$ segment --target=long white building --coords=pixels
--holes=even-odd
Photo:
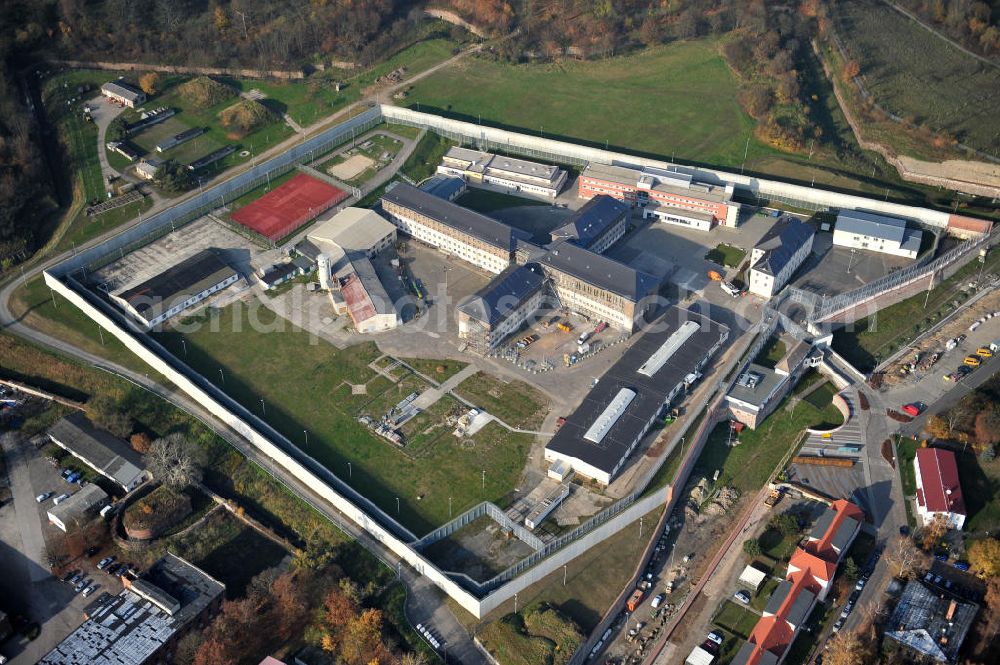
[[[547,199],[554,199],[565,185],[567,178],[567,171],[556,166],[459,147],[452,147],[446,153],[437,169],[438,174],[461,177],[469,186],[488,186],[493,189],[505,190],[513,194],[524,194]]]
[[[900,218],[854,210],[841,210],[838,215],[833,236],[833,245],[884,253],[914,259],[918,256],[923,233],[917,228],[908,228],[906,220]]]

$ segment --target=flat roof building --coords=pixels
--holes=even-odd
[[[841,210],[837,217],[833,238],[833,245],[879,252],[914,259],[919,255],[923,232],[915,228],[909,228],[905,219],[855,210]]]
[[[127,83],[122,78],[116,81],[106,83],[101,86],[101,94],[111,100],[129,108],[134,108],[144,103],[147,99],[146,95],[142,90],[138,89]]]
[[[127,492],[132,490],[149,478],[140,454],[134,451],[128,444],[107,432],[98,428],[81,412],[75,412],[54,423],[47,432],[51,441],[65,450],[94,470],[120,486]]]
[[[628,227],[630,216],[630,207],[620,201],[607,195],[599,195],[592,198],[581,208],[570,216],[566,223],[552,231],[550,235],[553,242],[566,240],[597,253],[603,253],[624,235]]]
[[[748,290],[753,294],[768,298],[776,295],[810,254],[815,234],[813,226],[787,215],[774,224],[754,247],[751,252]]]
[[[382,209],[398,228],[416,239],[435,247],[495,274],[503,272],[513,260],[517,239],[529,239],[530,234],[426,192],[406,183],[398,183],[383,195],[381,202]]]
[[[457,307],[459,338],[465,340],[477,351],[486,352],[501,344],[508,336],[515,332],[541,307],[546,296],[546,282],[544,273],[538,264],[530,263],[522,266],[512,265],[480,290],[462,300]]]
[[[580,197],[589,198],[603,194],[611,196],[629,204],[650,209],[643,212],[643,217],[654,217],[666,223],[708,230],[715,224],[733,227],[737,226],[740,204],[732,200],[734,189],[733,185],[717,185],[695,181],[692,175],[674,170],[648,168],[642,169],[595,163],[589,163],[578,179],[578,193]],[[707,229],[698,220],[709,220]]]
[[[449,201],[454,201],[465,193],[467,189],[465,180],[461,177],[436,175],[420,183],[419,188],[424,191]]]
[[[341,282],[340,290],[346,303],[347,309],[356,330],[360,333],[371,333],[392,329],[401,324],[401,319],[390,297],[386,291],[369,259],[361,255],[350,261],[350,268]]]
[[[885,636],[937,662],[957,662],[962,645],[974,621],[979,609],[977,604],[956,596],[946,589],[936,588],[932,589],[920,580],[911,580],[906,585],[893,613],[886,625]]]
[[[438,174],[460,177],[471,186],[485,187],[514,194],[524,194],[547,199],[554,199],[565,184],[568,172],[556,166],[459,147],[452,147],[445,154],[437,170]]]
[[[39,661],[39,665],[143,665],[169,661],[178,642],[192,627],[205,625],[220,609],[225,589],[223,584],[183,559],[169,553],[134,581],[124,578],[125,590],[89,611],[83,623]]]
[[[158,172],[163,163],[161,160],[153,158],[147,158],[141,160],[135,167],[136,174],[147,181],[151,181],[155,179]]]
[[[360,253],[370,258],[393,246],[396,240],[396,227],[376,212],[369,209],[354,207],[347,207],[316,226],[307,234],[307,238],[323,250],[323,243],[333,243],[349,255]]]
[[[653,324],[653,329],[643,334],[599,380],[546,446],[544,455],[547,462],[564,461],[576,472],[607,486],[611,483],[662,410],[678,396],[728,338],[728,329],[704,316],[673,307]]]
[[[918,448],[914,462],[916,482],[916,499],[917,513],[924,525],[928,525],[939,515],[945,518],[950,528],[962,529],[967,514],[954,451],[937,448]]]
[[[89,522],[109,501],[107,493],[95,484],[88,484],[57,505],[52,505],[47,511],[48,521],[65,533]]]
[[[223,261],[216,249],[204,249],[140,284],[116,294],[109,294],[112,300],[116,302],[137,321],[148,329],[193,306],[234,283],[239,279],[238,273]]]

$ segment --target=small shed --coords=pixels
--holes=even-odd
[[[573,475],[573,470],[570,464],[563,460],[555,460],[549,467],[547,476],[561,483],[569,480]]]
[[[714,655],[702,647],[697,645],[690,653],[685,662],[688,665],[712,665],[715,659]]]
[[[742,572],[739,578],[740,583],[756,591],[758,590],[767,578],[767,573],[751,565],[747,565]]]

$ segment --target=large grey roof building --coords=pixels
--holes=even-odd
[[[194,625],[204,623],[218,612],[225,590],[224,585],[200,569],[177,556],[169,553],[135,581],[124,577],[125,590],[88,612],[83,623],[39,661],[37,665],[141,665],[165,661],[179,639]]]
[[[126,491],[130,491],[146,480],[148,476],[140,455],[127,444],[109,433],[96,427],[82,412],[76,412],[57,421],[48,431],[49,438],[55,443],[69,452],[99,473],[121,486]]]
[[[811,225],[786,215],[773,225],[764,235],[751,251],[749,285],[749,292],[765,297],[772,297],[783,287],[810,253],[815,233]]]
[[[630,207],[619,200],[606,195],[597,195],[571,216],[566,223],[551,232],[552,241],[567,240],[597,253],[602,253],[623,236],[627,228],[630,215]]]
[[[942,588],[931,588],[921,580],[911,580],[907,584],[887,625],[886,636],[938,662],[954,662],[958,660],[959,652],[979,609],[977,604],[963,599]]]
[[[905,219],[856,210],[841,210],[837,216],[833,239],[834,245],[879,252],[909,258],[916,258],[920,249],[923,233],[918,229],[909,227]]]

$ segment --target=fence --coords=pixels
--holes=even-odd
[[[537,551],[544,546],[544,542],[524,527],[510,519],[499,507],[489,501],[484,501],[413,543],[413,547],[418,550],[422,550],[433,543],[448,537],[481,517],[488,516],[505,529],[512,532],[517,538]]]

